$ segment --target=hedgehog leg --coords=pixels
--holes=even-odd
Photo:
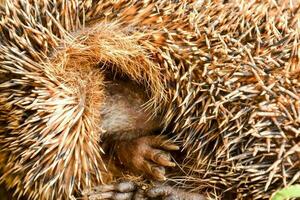
[[[117,157],[121,164],[128,168],[132,172],[136,174],[144,174],[149,177],[153,178],[156,180],[165,180],[165,167],[173,167],[176,165],[171,160],[171,156],[169,151],[179,150],[179,147],[167,141],[164,137],[156,136],[146,136],[130,140],[120,141],[117,146],[116,151]]]
[[[101,185],[93,188],[92,191],[87,192],[86,195],[88,198],[89,199],[101,199],[120,200],[131,200],[133,197],[134,193],[136,189],[136,185],[133,182],[129,181],[124,181],[119,183],[106,185]]]
[[[149,190],[148,189],[147,195],[150,199],[154,199],[171,200],[204,200],[206,199],[203,195],[191,192],[187,192],[183,190],[173,187],[166,185],[158,185],[153,188]]]

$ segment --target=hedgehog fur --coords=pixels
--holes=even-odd
[[[182,165],[188,175],[184,179],[183,185],[195,190],[206,191],[212,199],[218,198],[223,199],[227,191],[236,199],[268,199],[272,193],[281,187],[293,184],[299,183],[300,177],[299,147],[300,142],[299,105],[300,101],[299,74],[300,45],[299,40],[299,2],[288,1],[278,4],[271,1],[238,1],[234,3],[203,5],[189,20],[194,25],[191,31],[184,32],[186,44],[182,46],[177,38],[172,40],[171,34],[166,39],[170,45],[166,44],[169,64],[173,70],[177,66],[173,76],[177,86],[169,90],[172,101],[166,115],[167,126],[171,124],[175,141],[180,141],[188,155]],[[177,59],[184,54],[185,46],[188,57]],[[184,178],[178,176],[179,181]]]
[[[32,199],[56,199],[69,197],[75,193],[110,180],[110,175],[105,168],[99,143],[101,131],[97,125],[99,117],[96,109],[106,97],[102,90],[103,71],[112,70],[125,75],[145,86],[150,94],[149,107],[163,114],[164,131],[183,147],[185,160],[179,164],[185,172],[183,177],[171,177],[183,188],[201,191],[216,198],[222,198],[227,191],[240,199],[255,199],[268,198],[272,192],[280,187],[299,182],[300,171],[299,82],[299,7],[291,1],[280,5],[273,1],[240,1],[224,3],[217,2],[156,0],[130,0],[124,1],[92,0],[20,1],[16,0],[7,2],[0,24],[1,49],[0,54],[0,105],[0,141],[1,179],[9,187],[16,187],[16,195],[26,195]]]

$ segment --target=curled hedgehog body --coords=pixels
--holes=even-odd
[[[0,155],[1,179],[7,186],[16,188],[16,193],[34,199],[64,199],[87,188],[108,182],[111,176],[105,168],[99,140],[104,133],[99,127],[102,119],[98,109],[105,100],[104,83],[105,73],[112,72],[125,76],[144,87],[149,97],[148,107],[163,116],[162,127],[183,148],[184,162],[179,163],[187,175],[182,187],[221,197],[227,190],[238,198],[268,198],[273,191],[288,184],[299,183],[300,169],[299,156],[299,86],[299,9],[291,3],[279,6],[272,1],[254,1],[222,4],[190,1],[141,1],[137,0],[125,1],[87,0],[28,1],[7,1],[5,12],[1,18],[0,85]]]

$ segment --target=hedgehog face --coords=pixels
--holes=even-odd
[[[152,113],[148,108],[148,112],[144,107],[149,99],[149,97],[146,93],[146,90],[140,85],[128,79],[119,79],[108,80],[104,85],[105,97],[100,107],[100,118],[101,116],[100,124],[101,130],[105,131],[104,137],[112,137],[119,140],[123,138],[129,139],[135,137],[139,136],[144,135],[152,131],[153,132],[158,129],[160,124],[158,116],[151,118]]]

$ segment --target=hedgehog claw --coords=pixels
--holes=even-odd
[[[135,193],[133,197],[133,200],[147,200],[148,199],[146,194],[144,190],[140,189],[138,189]]]
[[[165,180],[165,171],[164,167],[173,167],[176,165],[171,161],[171,157],[169,151],[178,150],[177,146],[169,142],[166,142],[166,139],[164,137],[152,136],[146,136],[142,137],[128,141],[122,141],[118,146],[117,151],[117,155],[120,162],[125,166],[135,173],[141,174],[145,174],[151,177],[156,180]]]
[[[129,181],[125,181],[127,182],[122,182],[115,184],[105,185],[101,185],[96,187],[92,189],[93,190],[89,192],[88,191],[86,195],[89,200],[100,200],[104,199],[109,200],[131,200],[134,194],[134,192],[136,189],[136,188],[135,184]]]
[[[170,186],[165,186],[159,185],[155,187],[149,190],[148,189],[147,195],[150,199],[154,199],[169,200],[205,200],[206,198],[202,195],[199,194],[186,192],[182,190],[178,189],[174,189],[174,188]]]

